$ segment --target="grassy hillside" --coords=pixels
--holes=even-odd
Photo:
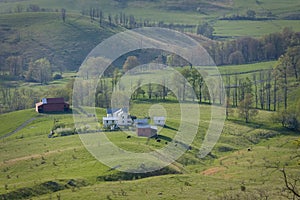
[[[250,3],[246,3],[239,0],[233,1],[166,1],[97,1],[67,1],[49,1],[45,0],[39,1],[30,0],[24,1],[0,2],[0,6],[2,10],[11,10],[11,14],[0,14],[0,34],[1,36],[0,65],[3,66],[7,57],[13,55],[21,55],[24,59],[24,63],[28,64],[30,60],[34,61],[40,58],[45,57],[49,59],[52,65],[58,69],[62,69],[77,70],[80,65],[88,53],[99,43],[110,36],[125,29],[115,25],[108,25],[108,15],[112,16],[112,20],[121,13],[134,16],[136,21],[142,21],[146,20],[157,23],[161,21],[167,24],[186,24],[195,25],[208,21],[215,28],[214,35],[217,38],[222,38],[229,39],[237,37],[248,36],[259,37],[266,34],[282,31],[284,27],[290,27],[295,31],[300,31],[300,25],[299,20],[284,20],[279,11],[284,10],[286,15],[296,13],[299,2],[291,1],[284,6],[279,2],[274,3],[270,1],[259,1]],[[256,11],[258,17],[264,16],[267,11],[272,13],[278,17],[274,20],[261,21],[251,20],[219,20],[220,17],[239,14],[244,16],[248,8]],[[98,20],[91,21],[88,13],[91,6],[103,10],[104,20],[100,27]],[[44,12],[25,12],[27,7],[31,4],[35,4],[40,6],[41,11],[44,7]],[[66,21],[62,21],[60,9],[67,8]],[[18,13],[14,10],[20,6],[23,12]],[[204,14],[196,9],[201,8],[208,12]],[[82,9],[87,12],[85,16],[81,15]],[[187,30],[188,31],[195,32],[194,28]]]
[[[93,157],[84,146],[79,135],[73,134],[48,138],[48,134],[55,127],[74,129],[73,114],[37,114],[33,108],[0,115],[0,199],[131,199],[277,199],[293,198],[287,190],[280,170],[285,167],[289,180],[299,179],[300,171],[299,136],[299,132],[294,132],[282,127],[280,123],[274,120],[274,112],[261,110],[248,124],[238,116],[237,108],[231,108],[218,142],[208,156],[201,158],[197,157],[211,118],[210,105],[200,104],[201,117],[196,136],[188,151],[168,166],[151,174],[132,174],[124,173],[104,165]],[[63,75],[64,79],[54,80],[44,85],[20,81],[0,80],[0,98],[7,96],[19,97],[28,90],[32,91],[28,97],[31,102],[43,95],[48,97],[65,95],[71,99],[68,92],[73,90],[70,84],[76,75],[75,72],[90,51],[103,40],[126,29],[114,23],[109,25],[108,15],[114,18],[119,14],[133,15],[137,22],[147,20],[157,23],[195,25],[207,22],[214,27],[214,38],[227,39],[246,36],[257,37],[267,34],[282,31],[284,27],[291,27],[295,31],[300,31],[300,1],[290,0],[283,1],[271,0],[130,0],[0,0],[0,65],[1,73],[5,73],[4,64],[7,57],[13,55],[21,55],[24,60],[26,72],[29,61],[45,57],[49,59],[56,74],[61,69],[68,69]],[[131,152],[148,152],[162,148],[171,143],[180,125],[181,112],[176,100],[167,96],[168,101],[148,100],[147,92],[143,98],[131,101],[130,113],[138,117],[149,117],[151,109],[161,109],[167,113],[166,127],[159,132],[161,141],[137,137],[134,131],[101,132],[119,147]],[[248,77],[252,80],[254,72],[259,77],[259,70],[273,67],[276,61],[218,67],[226,82],[225,74],[242,73],[237,75],[239,79]],[[93,118],[81,119],[82,127],[95,132],[101,128],[102,117],[106,115],[105,108],[96,108],[98,121]],[[300,98],[300,83],[289,77],[289,91],[288,102],[291,109]],[[272,20],[221,20],[220,18],[246,14],[248,10],[254,10],[258,19],[272,16]],[[91,22],[89,15],[90,8],[98,8],[103,11],[104,21],[99,26],[99,18]],[[185,102],[189,109],[186,113],[192,114],[198,104]],[[25,12],[29,5],[39,5],[39,12]],[[66,8],[67,12],[65,23],[61,17],[61,8]],[[203,42],[208,40],[201,37],[192,36]],[[10,90],[5,90],[6,84],[15,87]],[[228,83],[235,84],[233,76]],[[93,137],[93,133],[86,133],[87,137]],[[159,103],[158,107],[152,107],[153,103]],[[93,109],[87,109],[87,117]],[[73,109],[75,114],[82,110]],[[110,90],[112,80],[108,80]],[[187,31],[195,32],[194,27]],[[0,100],[0,109],[4,101]],[[300,191],[299,182],[296,190]],[[279,102],[280,110],[283,103]],[[139,73],[138,78],[144,78]],[[142,86],[147,91],[146,85]]]
[[[51,12],[53,13],[25,13],[0,15],[0,30],[2,43],[2,47],[0,53],[1,64],[3,64],[7,55],[21,55],[28,63],[30,59],[34,60],[44,57],[48,58],[54,67],[72,69],[77,69],[90,51],[99,43],[106,38],[122,29],[115,27],[110,28],[104,24],[101,28],[97,22],[91,23],[89,19],[78,14],[69,14],[66,19],[66,22],[63,22],[59,13]]]
[[[183,24],[196,25],[205,21],[210,21],[216,30],[215,35],[220,36],[259,36],[274,32],[278,32],[285,26],[293,27],[295,31],[300,31],[300,24],[294,20],[282,20],[285,19],[299,19],[299,7],[300,5],[298,1],[290,0],[284,2],[267,0],[255,1],[233,0],[235,1],[225,0],[217,0],[213,1],[203,0],[149,0],[143,1],[131,0],[119,1],[115,0],[111,1],[105,0],[98,1],[90,0],[61,1],[55,0],[56,1],[41,0],[39,1],[33,0],[24,1],[0,2],[1,7],[0,12],[4,13],[16,11],[20,6],[24,12],[30,4],[38,5],[41,9],[50,9],[53,11],[63,8],[67,8],[67,14],[72,13],[80,14],[84,11],[88,17],[90,7],[102,9],[104,17],[107,21],[109,14],[114,19],[116,15],[120,16],[120,13],[127,15],[125,16],[133,15],[137,21],[142,21],[147,20],[158,23],[160,21],[169,24]],[[276,20],[260,21],[235,21],[217,20],[225,16],[245,15],[249,9],[255,11],[258,18],[264,18],[269,14]]]
[[[271,112],[261,112],[259,116],[255,119],[254,124],[246,124],[232,117],[231,121],[226,122],[221,138],[211,154],[204,159],[199,159],[195,156],[198,151],[199,139],[195,140],[192,150],[187,152],[179,159],[177,164],[182,166],[182,174],[151,177],[139,180],[133,180],[139,177],[131,177],[129,181],[104,182],[102,178],[117,177],[125,177],[115,170],[111,171],[105,166],[91,156],[83,146],[77,135],[53,138],[46,138],[55,118],[60,123],[68,124],[72,122],[72,115],[45,115],[32,122],[14,135],[0,141],[1,155],[0,169],[2,172],[0,176],[0,195],[9,194],[11,198],[19,198],[24,197],[42,199],[56,198],[69,199],[79,198],[108,199],[120,198],[131,199],[154,199],[161,198],[170,199],[174,198],[179,199],[219,199],[231,196],[250,197],[255,199],[261,195],[276,199],[280,197],[283,186],[282,174],[273,167],[277,165],[281,167],[285,165],[289,173],[297,178],[299,158],[295,157],[297,148],[294,141],[298,136],[270,122]],[[142,148],[146,149],[155,144],[154,140],[147,144],[145,139],[134,137],[127,140],[123,133],[111,132],[109,137],[119,146],[132,151]],[[149,105],[145,104],[136,104],[132,109],[133,114],[141,110],[146,110]],[[34,115],[34,110],[9,113],[18,119],[23,114]],[[202,120],[199,134],[208,127],[206,122]],[[166,103],[161,105],[168,109],[175,105]],[[169,122],[177,125],[179,120],[175,118]],[[202,106],[202,112],[206,112],[206,106]],[[99,110],[99,118],[105,113]],[[178,111],[174,110],[174,116],[179,115]],[[161,134],[168,134],[168,129]],[[143,144],[137,146],[137,142]],[[242,191],[243,186],[246,190]]]
[[[17,5],[23,5],[26,9],[26,5],[33,4],[37,4],[43,8],[50,8],[55,9],[64,7],[69,10],[74,11],[80,11],[85,8],[89,9],[90,6],[97,6],[111,13],[116,13],[123,11],[132,14],[136,13],[140,17],[144,16],[148,18],[151,12],[156,13],[159,11],[164,11],[168,13],[176,13],[180,12],[183,13],[204,16],[222,16],[223,14],[234,13],[236,14],[245,12],[249,9],[256,10],[259,15],[265,15],[265,13],[271,11],[274,15],[281,16],[285,16],[299,12],[299,2],[293,0],[289,0],[284,2],[276,0],[277,1],[269,0],[252,1],[236,0],[231,1],[229,0],[217,0],[213,1],[203,0],[147,0],[143,1],[133,0],[127,0],[121,1],[115,0],[111,1],[107,0],[79,0],[71,1],[65,0],[61,1],[57,0],[50,1],[46,0],[30,0],[24,1],[17,0],[13,1],[1,1],[1,11],[6,12],[10,10],[14,11]],[[163,20],[158,16],[156,16],[159,20]],[[153,18],[155,15],[151,15]]]

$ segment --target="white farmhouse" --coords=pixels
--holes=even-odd
[[[161,116],[154,116],[153,119],[154,124],[160,126],[164,126],[165,124],[165,117]]]
[[[118,118],[109,116],[110,117],[103,117],[103,124],[104,128],[110,128],[111,130],[115,130],[118,126]]]
[[[111,127],[112,125],[116,126],[113,128],[116,128],[120,126],[127,126],[132,125],[132,120],[128,111],[126,108],[119,108],[115,109],[107,109],[107,116],[105,117],[103,117],[103,126],[106,128]]]

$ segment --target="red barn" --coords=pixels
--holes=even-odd
[[[49,112],[64,112],[69,111],[69,104],[64,101],[64,98],[43,98],[40,103],[36,103],[36,111],[40,113]]]

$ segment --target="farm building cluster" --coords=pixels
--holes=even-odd
[[[157,126],[164,126],[165,122],[165,117],[161,116],[157,116],[153,117],[153,121],[154,125],[150,125],[148,120],[147,118],[143,119],[137,119],[129,114],[128,109],[124,108],[117,108],[115,109],[107,109],[107,116],[103,118],[103,126],[105,129],[112,130],[116,130],[122,127],[135,127],[137,135],[143,137],[152,137],[157,136]]]
[[[137,136],[144,137],[156,137],[158,133],[158,126],[164,126],[166,119],[164,116],[155,116],[151,119],[152,123],[151,125],[148,118],[141,119],[137,119],[136,117],[130,115],[127,108],[115,108],[111,109],[107,109],[107,115],[102,119],[104,129],[112,131],[117,130],[120,128],[131,128],[136,130]],[[69,111],[70,107],[68,103],[62,98],[43,98],[40,102],[36,103],[36,112],[41,113],[61,112],[65,112]],[[52,135],[54,134],[53,129],[50,134]]]

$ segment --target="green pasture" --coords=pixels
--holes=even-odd
[[[17,111],[12,113],[1,114],[0,117],[1,127],[0,132],[0,136],[2,136],[9,133],[13,131],[20,126],[26,121],[31,119],[32,118],[40,116],[32,109],[28,109],[28,110]]]
[[[225,195],[259,195],[262,189],[271,197],[276,198],[279,194],[277,188],[283,188],[280,172],[271,167],[279,162],[279,166],[286,165],[289,172],[296,175],[299,161],[296,157],[291,159],[296,153],[297,148],[294,142],[299,136],[290,132],[271,122],[273,112],[262,111],[251,123],[247,124],[237,118],[237,114],[230,115],[230,120],[226,122],[219,140],[210,155],[202,159],[197,157],[205,131],[209,123],[210,115],[210,108],[206,105],[200,105],[201,117],[198,132],[192,145],[192,149],[179,158],[173,167],[180,165],[182,175],[169,175],[153,177],[140,180],[109,182],[97,181],[97,177],[101,177],[116,174],[116,170],[111,171],[97,160],[84,148],[78,135],[52,138],[47,137],[55,118],[59,123],[72,124],[72,114],[45,114],[26,126],[14,135],[0,141],[0,168],[2,172],[0,176],[0,193],[4,194],[8,192],[16,191],[21,188],[30,188],[48,181],[54,181],[65,185],[69,180],[84,181],[84,186],[66,189],[54,193],[42,195],[36,198],[44,199],[59,196],[65,199],[78,198],[94,198],[98,199],[113,198],[121,198],[138,199],[142,196],[151,199],[163,197],[168,198],[176,197],[178,199],[196,199],[202,197],[216,199]],[[106,136],[118,146],[131,152],[148,152],[156,148],[160,150],[165,144],[164,137],[161,143],[156,142],[155,139],[138,138],[134,132],[120,132],[105,132]],[[170,109],[177,105],[173,103],[159,103],[168,113],[167,124],[178,127],[180,120],[180,109]],[[144,112],[141,116],[145,115],[151,108],[151,104],[147,103],[133,104],[131,114],[138,114],[140,110]],[[13,118],[19,118],[25,120],[22,116],[36,113],[32,110],[8,113]],[[174,129],[163,128],[159,134],[172,139],[176,133]],[[97,116],[99,120],[105,115],[104,109],[97,109]],[[241,186],[246,186],[246,192],[241,192]],[[133,136],[128,139],[126,135]]]
[[[213,26],[215,30],[213,35],[217,36],[232,39],[236,37],[261,37],[265,35],[278,32],[282,32],[282,31],[285,27],[292,28],[292,30],[296,31],[300,31],[300,21],[298,20],[273,20],[261,21],[229,20],[219,20],[215,22]]]
[[[277,61],[271,61],[267,62],[262,62],[250,64],[236,65],[230,65],[218,66],[218,70],[220,71],[220,74],[226,74],[241,73],[253,71],[257,70],[261,70],[272,69],[274,66],[276,62]]]

